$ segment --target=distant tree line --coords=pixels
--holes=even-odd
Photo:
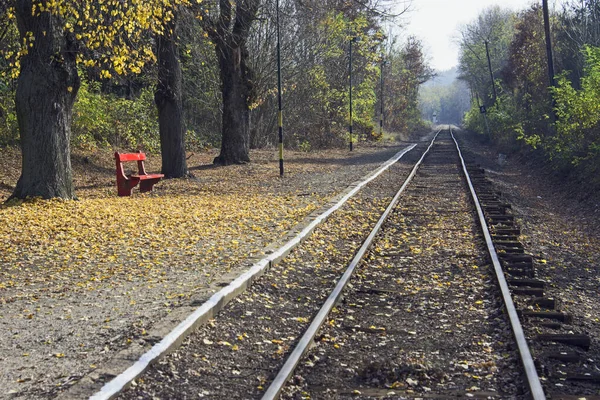
[[[494,6],[482,12],[476,20],[462,28],[460,44],[460,77],[469,85],[472,106],[465,119],[466,126],[483,134],[488,134],[484,117],[488,118],[489,136],[507,149],[529,148],[545,156],[557,170],[574,174],[595,188],[600,188],[600,28],[600,0],[571,0],[563,3],[562,8],[550,13],[549,17],[555,76],[549,77],[549,65],[545,39],[543,11],[541,5],[533,5],[517,14]],[[479,106],[487,106],[487,115],[480,114]]]
[[[449,69],[451,70],[439,72],[435,79],[422,86],[420,90],[419,107],[421,111],[423,119],[431,121],[435,118],[438,123],[450,123],[458,125],[462,124],[465,114],[471,107],[469,88],[465,81],[456,79],[457,75],[456,68]]]
[[[107,0],[39,0],[10,0],[0,3],[0,145],[20,145],[23,156],[22,173],[12,197],[74,198],[70,159],[70,147],[107,147],[161,151],[163,173],[171,178],[187,175],[185,150],[191,147],[220,146],[221,152],[214,162],[223,165],[249,162],[249,148],[272,146],[277,139],[276,28],[275,0],[191,0],[122,2]],[[383,24],[395,17],[394,2],[386,0],[349,1],[335,0],[280,0],[281,47],[283,79],[285,146],[305,149],[340,145],[348,141],[349,42],[353,39],[354,126],[360,140],[379,140],[376,124],[382,92],[385,98],[386,127],[394,131],[412,130],[421,123],[417,106],[418,86],[432,75],[425,63],[420,41],[413,37],[398,44],[384,32]],[[384,60],[386,87],[381,91],[380,74]]]

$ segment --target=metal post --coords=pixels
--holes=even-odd
[[[496,103],[497,97],[495,82],[492,68],[491,64],[491,60],[489,52],[488,41],[486,40],[484,41],[485,45],[487,58],[489,71],[493,92],[493,96],[494,104]]]
[[[280,177],[284,177],[283,141],[283,129],[282,106],[282,95],[281,72],[281,62],[280,39],[279,9],[279,0],[276,0],[276,14],[277,36],[277,69],[278,91],[278,129],[279,151],[279,163]]]
[[[545,34],[546,48],[548,68],[548,72],[549,76],[550,86],[555,86],[554,74],[555,76],[554,69],[553,56],[550,32],[549,12],[548,7],[548,0],[542,0],[543,7],[544,27]]]
[[[384,60],[382,60],[380,75],[381,88],[380,101],[380,137],[384,136],[383,135],[383,131],[384,109],[384,67],[387,62]]]
[[[491,134],[489,125],[486,112],[483,114],[486,127],[488,139],[491,140]]]
[[[552,45],[550,33],[550,26],[548,4],[548,0],[542,0],[543,10],[544,26],[546,46],[547,59],[550,87],[554,87],[556,83],[554,78],[555,74],[554,68],[553,57]],[[551,94],[551,103],[553,114],[554,122],[558,120],[558,117],[555,110],[556,102],[552,93]]]
[[[351,38],[349,44],[349,110],[350,116],[349,114],[350,119],[349,124],[349,134],[350,138],[349,143],[349,147],[350,151],[353,151],[353,141],[352,143],[353,135],[353,119],[352,96],[352,44],[355,38]]]

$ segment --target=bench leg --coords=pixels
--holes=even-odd
[[[126,180],[122,180],[118,179],[117,182],[118,195],[121,196],[131,196],[132,194],[133,188],[137,185],[139,181],[140,180],[135,177]]]
[[[118,186],[118,196],[131,196],[132,194],[133,187],[127,182],[123,182],[123,184],[119,185]]]
[[[153,190],[153,186],[158,182],[158,180],[150,179],[148,180],[144,180],[140,182],[140,192],[144,193],[145,192],[150,192]]]

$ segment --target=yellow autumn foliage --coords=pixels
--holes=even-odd
[[[48,12],[62,22],[62,30],[74,34],[81,49],[87,49],[92,51],[80,51],[77,55],[77,63],[88,67],[95,66],[100,68],[101,78],[110,78],[113,72],[120,75],[141,72],[141,68],[149,61],[155,61],[155,56],[152,50],[152,43],[147,34],[164,34],[165,27],[174,17],[175,7],[201,3],[199,0],[88,0],[39,0],[32,3],[31,12],[34,17]],[[19,76],[20,58],[26,55],[35,42],[35,35],[28,31],[17,48],[0,49],[12,68],[10,73],[12,78]],[[16,23],[16,11],[13,3],[5,13],[8,22]]]

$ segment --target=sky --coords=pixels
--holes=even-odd
[[[447,70],[458,64],[458,47],[455,42],[458,35],[459,27],[473,21],[483,9],[493,5],[498,5],[518,11],[526,8],[536,1],[541,4],[541,0],[427,0],[412,0],[411,11],[406,15],[405,22],[407,33],[416,36],[422,40],[430,64],[434,69],[442,71]],[[549,4],[551,8],[558,1],[550,0]]]

